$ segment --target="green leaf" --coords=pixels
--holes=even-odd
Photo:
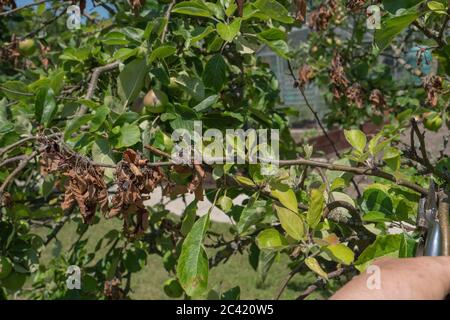
[[[380,132],[379,134],[375,135],[370,141],[368,145],[368,149],[371,155],[374,156],[378,155],[390,142],[390,139],[387,139],[380,142],[382,136]]]
[[[363,153],[366,145],[366,136],[362,131],[358,130],[344,130],[344,134],[346,139],[352,147],[361,153]]]
[[[203,80],[206,86],[214,88],[216,91],[220,91],[226,80],[226,63],[221,54],[215,54],[206,64],[205,69],[203,75]]]
[[[124,101],[126,105],[133,101],[137,97],[143,86],[145,77],[148,71],[146,63],[144,59],[136,59],[125,65],[124,69],[120,73],[118,79],[118,87],[119,93],[121,97]]]
[[[67,140],[70,138],[73,133],[77,132],[80,128],[91,120],[92,116],[91,114],[84,114],[86,115],[79,116],[75,118],[74,118],[67,123],[66,128],[64,132],[64,139]]]
[[[256,239],[256,243],[259,248],[259,249],[263,250],[264,249],[270,249],[279,250],[286,247],[288,243],[285,237],[280,234],[276,229],[272,228],[264,230],[263,231],[259,233]]]
[[[267,210],[267,202],[263,200],[256,200],[257,196],[258,195],[254,195],[248,202],[242,211],[238,221],[237,226],[238,233],[242,234],[246,231],[253,225],[259,222],[263,217]]]
[[[95,110],[95,112],[91,120],[90,128],[89,131],[92,132],[96,132],[104,122],[110,112],[110,109],[106,106],[101,106]]]
[[[119,148],[128,147],[132,146],[140,141],[140,131],[139,127],[135,124],[132,124],[126,123],[121,127],[119,139],[117,147]]]
[[[444,4],[437,1],[428,1],[427,4],[428,8],[433,11],[446,11]]]
[[[24,100],[30,98],[32,95],[27,86],[27,85],[22,82],[18,81],[9,81],[5,82],[0,85],[0,89],[5,95],[7,97],[12,100],[20,100],[18,101]]]
[[[219,96],[217,95],[211,95],[194,107],[193,109],[198,112],[202,111],[206,109],[207,109],[218,101]]]
[[[271,194],[277,199],[287,208],[291,210],[291,211],[298,212],[298,204],[296,196],[293,190],[288,186],[279,182],[275,182],[271,184]]]
[[[43,100],[39,100],[35,110],[42,110],[42,114],[39,121],[47,127],[55,116],[57,110],[56,105],[56,103],[53,90],[51,89],[52,88],[48,89]],[[42,99],[42,96],[39,98]]]
[[[207,254],[203,246],[203,240],[209,224],[209,214],[206,214],[199,219],[194,225],[184,241],[182,247],[177,267],[177,275],[181,285],[188,296],[194,297],[199,296],[206,292],[207,288],[209,267]]]
[[[400,159],[401,155],[399,150],[393,147],[389,147],[391,148],[387,148],[384,152],[383,159],[389,167],[391,169],[396,172],[400,167]]]
[[[209,7],[205,5],[202,1],[185,1],[183,2],[177,3],[172,10],[173,13],[185,14],[188,15],[204,17],[213,17],[213,13],[210,11]]]
[[[393,39],[405,29],[421,15],[419,11],[415,6],[405,11],[402,15],[398,16],[391,16],[386,19],[382,19],[381,29],[377,29],[375,32],[375,42],[379,49],[379,53],[386,49]]]
[[[272,28],[261,32],[257,34],[257,36],[264,39],[268,41],[282,40],[286,40],[286,33],[283,31],[277,28]]]
[[[197,205],[198,201],[195,199],[187,206],[186,206],[183,217],[181,228],[181,232],[183,236],[185,236],[189,233],[193,226],[195,222],[197,210]]]
[[[239,19],[235,19],[231,24],[219,23],[218,23],[216,27],[219,35],[222,39],[228,42],[231,42],[237,35],[240,29],[241,24],[241,20]]]
[[[131,57],[136,56],[139,51],[138,48],[131,49],[129,48],[121,48],[115,52],[113,56],[115,60],[125,61]]]
[[[336,244],[334,245],[330,245],[325,247],[324,249],[336,262],[341,263],[346,265],[350,265],[354,260],[354,252],[344,244]]]
[[[253,5],[263,13],[273,19],[281,22],[289,24],[294,22],[293,18],[289,16],[289,13],[287,9],[281,4],[278,1],[274,0],[259,0]]]
[[[323,211],[325,205],[325,201],[323,193],[320,189],[312,189],[311,192],[309,206],[307,214],[307,222],[309,226],[313,229],[317,226],[321,219]]]
[[[363,199],[361,205],[361,207],[364,212],[377,211],[382,213],[386,215],[391,215],[393,212],[393,204],[391,199],[389,195],[383,191],[379,189],[375,188],[369,188],[364,191],[363,195]]]
[[[203,83],[202,80],[196,77],[190,77],[184,74],[181,75],[175,79],[175,82],[181,86],[184,90],[192,96],[195,100],[200,101],[204,99],[205,93],[205,88]]]
[[[238,175],[234,177],[238,182],[244,185],[253,187],[256,186],[254,182],[250,179],[244,176],[240,176]]]
[[[327,274],[322,268],[318,262],[314,257],[309,257],[305,259],[305,263],[308,267],[311,270],[320,276],[325,279],[328,279],[328,275]]]
[[[115,163],[113,159],[111,147],[109,141],[106,139],[98,139],[93,143],[91,153],[92,151],[92,158],[95,162],[108,164],[115,165]],[[114,169],[112,168],[105,168],[105,169],[104,173],[107,178],[112,179],[114,175]]]
[[[285,40],[279,40],[269,41],[258,35],[258,38],[264,43],[278,55],[284,59],[289,59],[289,47]]]
[[[174,54],[176,52],[176,48],[175,47],[166,45],[167,46],[162,46],[152,51],[148,60],[149,65],[150,64],[154,61],[158,59],[163,59]]]
[[[297,240],[301,240],[304,236],[304,224],[302,219],[297,213],[283,207],[275,206],[281,225],[288,235]]]
[[[364,272],[366,269],[372,262],[374,260],[381,257],[399,257],[400,248],[403,240],[403,234],[397,234],[395,235],[382,235],[378,236],[374,243],[368,246],[360,255],[355,263],[355,267],[361,272]]]
[[[233,205],[232,199],[226,196],[223,196],[218,199],[218,204],[223,211],[226,212],[230,211]]]

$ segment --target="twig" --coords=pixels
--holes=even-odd
[[[14,177],[24,169],[29,162],[30,161],[39,153],[36,150],[32,152],[26,159],[22,160],[15,170],[8,176],[0,187],[0,196],[4,192],[9,184],[14,178]]]
[[[316,290],[317,290],[319,286],[319,282],[323,281],[320,278],[315,284],[311,285],[299,295],[296,299],[297,300],[301,300],[305,299],[305,298]],[[329,280],[330,279],[338,277],[344,272],[344,268],[341,268],[327,274]]]
[[[4,161],[0,163],[0,168],[10,163],[17,162],[15,161],[20,161],[26,158],[26,155],[21,155],[13,157],[12,157],[4,160]]]
[[[341,157],[341,155],[336,146],[334,142],[329,135],[327,131],[323,125],[317,112],[312,106],[307,98],[303,88],[299,85],[297,85],[298,88],[308,108],[313,114],[315,119],[321,130],[332,147],[337,157]],[[297,79],[293,70],[290,60],[287,60],[289,70],[292,78],[293,78],[294,82],[298,84]],[[354,187],[359,197],[361,196],[361,193],[358,186],[354,180],[353,177],[351,180]]]
[[[99,77],[102,73],[113,70],[119,67],[120,62],[114,62],[109,64],[95,68],[93,70],[91,78],[89,83],[87,92],[85,98],[86,100],[90,100],[94,96],[94,92],[96,88]],[[87,110],[87,108],[83,103],[77,113],[77,117],[83,115]]]
[[[40,0],[42,1],[34,2],[30,3],[25,5],[24,6],[15,8],[7,11],[1,12],[0,11],[0,16],[6,16],[19,11],[30,7],[35,6],[48,2],[53,1],[51,0]]]
[[[37,136],[31,136],[24,138],[12,144],[1,149],[0,150],[0,158],[4,154],[26,143],[26,142],[35,140],[39,137]],[[62,135],[62,133],[54,133],[46,136],[48,137],[49,138],[50,138]]]
[[[419,147],[422,155],[422,157],[424,166],[432,172],[434,171],[431,163],[428,157],[426,149],[425,140],[425,132],[421,133],[416,121],[413,117],[411,120],[412,131],[413,129],[419,139],[420,145]]]
[[[430,39],[434,40],[438,44],[440,48],[443,48],[446,44],[444,40],[439,37],[439,32],[438,34],[435,30],[431,30],[420,24],[418,21],[414,21],[412,24],[418,29],[427,37]]]
[[[161,38],[160,39],[162,43],[166,40],[165,39],[168,29],[168,25],[170,20],[171,12],[177,0],[172,0],[172,1],[169,5],[165,14],[165,24],[163,30],[161,34]]]
[[[419,193],[423,195],[427,195],[427,190],[407,180],[401,179],[397,179],[391,174],[380,170],[376,168],[372,169],[363,167],[353,167],[342,165],[338,165],[326,162],[310,160],[299,158],[301,159],[289,160],[279,160],[279,166],[301,165],[307,165],[307,166],[324,168],[333,171],[340,171],[352,173],[356,175],[360,175],[378,177],[394,182],[399,185],[406,187]]]
[[[153,146],[149,145],[145,145],[144,148],[148,150],[158,156],[168,158],[170,159],[171,157],[171,155]]]
[[[54,227],[51,233],[49,234],[44,242],[44,245],[47,246],[57,235],[64,225],[69,219],[73,209],[67,211],[63,217],[61,219]]]

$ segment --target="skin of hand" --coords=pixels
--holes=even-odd
[[[400,259],[388,258],[384,258],[376,261],[371,264],[379,267],[379,276],[381,286],[377,288],[369,285],[373,280],[376,274],[372,273],[364,272],[354,278],[331,297],[330,300],[443,300],[450,292],[450,257],[419,257],[415,258],[404,258]]]

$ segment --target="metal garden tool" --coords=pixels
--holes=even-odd
[[[417,226],[421,233],[421,240],[418,245],[416,256],[439,256],[443,255],[442,244],[442,231],[438,216],[437,195],[434,182],[431,181],[427,196],[426,198],[421,198],[419,202],[417,220]]]

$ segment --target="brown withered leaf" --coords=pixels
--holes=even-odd
[[[436,75],[427,75],[423,80],[423,86],[427,94],[426,103],[434,107],[438,104],[439,96],[442,91],[443,87],[443,81],[441,77]]]
[[[135,14],[138,14],[141,9],[145,3],[145,0],[129,0],[129,3],[133,10]]]
[[[104,294],[108,300],[119,300],[123,299],[125,295],[124,290],[120,287],[121,285],[121,281],[116,276],[114,279],[108,280],[104,282]]]
[[[299,69],[298,74],[298,82],[299,86],[303,87],[308,84],[313,78],[314,80],[314,72],[312,68],[308,65],[305,64]]]
[[[12,207],[13,203],[12,195],[8,192],[3,192],[1,195],[1,200],[0,204],[1,204],[7,208],[8,208]]]
[[[321,4],[318,8],[312,11],[309,15],[308,24],[310,28],[316,31],[322,31],[326,30],[331,19],[333,15],[333,11],[329,6],[325,4]]]
[[[303,23],[305,22],[307,10],[307,4],[306,0],[295,0],[296,9],[296,13],[295,18],[298,22]]]
[[[340,99],[342,95],[346,94],[346,91],[350,83],[346,76],[343,65],[342,58],[339,53],[336,52],[333,57],[331,64],[331,68],[329,74],[332,84],[333,94],[336,99]]]
[[[351,11],[353,12],[357,12],[361,10],[366,4],[367,1],[365,0],[349,0],[346,5],[346,8]]]
[[[17,8],[16,2],[13,0],[0,0],[0,12],[2,12],[4,11],[4,7],[10,7],[8,8],[13,9]]]
[[[347,88],[346,93],[348,100],[356,104],[358,108],[362,108],[364,104],[364,93],[361,86],[357,83],[354,83],[353,85]]]
[[[132,237],[138,236],[144,233],[148,226],[148,212],[144,204],[144,199],[148,199],[144,195],[152,192],[159,184],[165,180],[165,175],[161,168],[157,167],[151,167],[147,166],[147,160],[143,159],[139,152],[129,149],[124,152],[122,161],[117,165],[116,174],[116,181],[118,188],[116,195],[112,199],[112,207],[107,216],[109,218],[116,216],[121,215],[124,221],[124,232],[127,236]]]
[[[374,110],[383,111],[386,107],[386,102],[384,97],[382,93],[379,89],[373,89],[371,93],[369,99],[370,104],[371,102],[372,107]]]

